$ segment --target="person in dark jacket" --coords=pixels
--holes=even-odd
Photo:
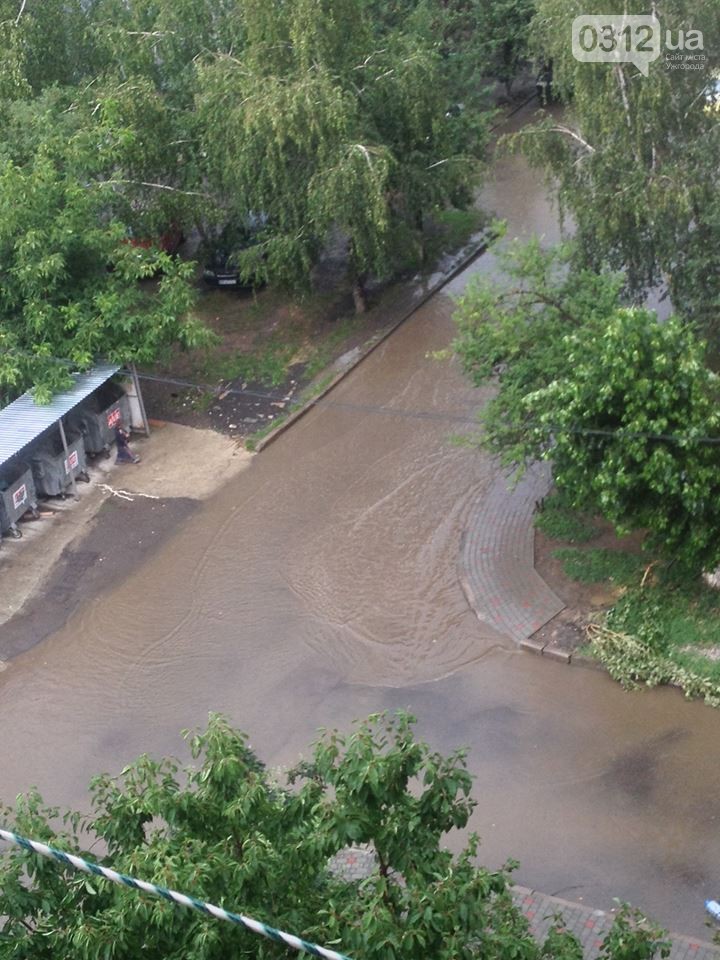
[[[129,447],[130,433],[123,428],[120,423],[115,429],[115,435],[117,451],[116,463],[134,463],[136,464],[140,462],[140,457],[134,454]]]

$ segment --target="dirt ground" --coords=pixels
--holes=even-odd
[[[625,588],[612,582],[585,583],[566,577],[561,561],[553,554],[560,549],[579,545],[552,539],[540,530],[535,530],[535,566],[538,573],[566,605],[564,609],[535,634],[536,638],[571,652],[586,643],[585,626],[596,616],[613,605]],[[636,533],[621,539],[616,536],[611,525],[597,518],[594,522],[598,535],[582,547],[640,553],[643,533]]]
[[[220,339],[216,347],[185,353],[176,350],[164,363],[142,372],[159,380],[143,379],[143,389],[146,405],[151,416],[191,426],[214,429],[234,437],[244,437],[263,427],[284,411],[296,396],[306,378],[305,371],[317,354],[315,344],[328,337],[349,305],[342,296],[321,295],[304,300],[292,300],[271,290],[209,290],[200,286],[196,313]]]
[[[313,377],[338,356],[370,337],[385,322],[382,293],[378,292],[372,308],[363,317],[353,318],[351,300],[345,295],[317,295],[304,300],[291,300],[270,290],[252,291],[217,290],[200,292],[198,312],[206,323],[220,338],[219,346],[190,354],[176,352],[165,363],[142,373],[159,380],[143,379],[143,394],[150,415],[186,425],[207,428],[241,439],[266,426],[286,411]]]
[[[0,553],[0,661],[28,649],[63,623],[80,600],[127,574],[138,560],[159,546],[200,501],[212,495],[224,483],[248,467],[253,456],[228,438],[209,430],[200,430],[177,424],[155,422],[149,438],[133,438],[132,447],[142,458],[138,465],[116,465],[113,459],[96,458],[89,466],[90,484],[78,483],[78,500],[53,498],[40,503],[40,519],[21,522],[22,540],[3,539]]]

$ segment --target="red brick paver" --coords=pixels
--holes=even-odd
[[[585,960],[594,960],[599,955],[603,940],[613,924],[613,913],[597,910],[521,887],[514,887],[513,898],[528,919],[532,933],[539,941],[545,937],[555,916],[561,915],[564,928],[574,933],[578,938],[583,948]],[[669,934],[672,945],[670,960],[686,960],[691,957],[695,960],[720,960],[720,948],[710,943],[677,934]]]

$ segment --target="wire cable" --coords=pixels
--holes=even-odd
[[[310,955],[328,960],[351,960],[346,955],[314,944],[243,915],[234,913],[196,898],[118,872],[56,849],[40,842],[31,840],[7,830],[0,829],[0,838],[24,849],[86,873],[101,877],[114,883],[133,889],[142,891],[165,900],[199,912],[205,915],[241,926],[269,939]]]

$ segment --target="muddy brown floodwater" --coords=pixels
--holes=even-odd
[[[600,672],[564,667],[518,652],[511,642],[480,624],[467,607],[456,572],[460,537],[471,505],[492,480],[492,467],[484,455],[450,441],[484,397],[465,383],[456,365],[430,359],[428,353],[447,345],[453,334],[450,299],[438,295],[332,392],[330,401],[302,419],[209,502],[183,522],[169,542],[114,588],[81,604],[61,630],[10,663],[0,678],[0,796],[7,800],[36,783],[51,802],[84,806],[87,779],[102,768],[115,771],[141,752],[180,752],[179,730],[203,723],[209,710],[223,711],[248,732],[259,754],[273,766],[294,762],[321,725],[342,725],[383,708],[409,707],[420,719],[420,731],[441,751],[467,744],[479,802],[472,825],[483,836],[485,861],[497,865],[510,855],[521,859],[519,882],[599,907],[611,907],[613,896],[634,901],[675,930],[703,936],[703,899],[720,890],[720,714],[668,690],[625,693]],[[500,163],[485,200],[510,221],[510,233],[558,233],[541,183],[518,158]],[[490,256],[478,260],[474,272],[493,271]]]

